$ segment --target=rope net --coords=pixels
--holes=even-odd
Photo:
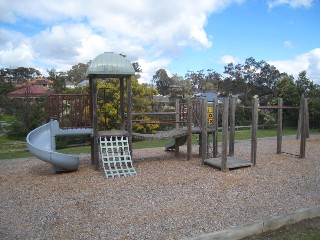
[[[100,136],[99,139],[100,149],[100,153],[102,161],[104,171],[107,178],[134,176],[137,174],[133,166],[131,156],[129,149],[128,138],[125,136]]]

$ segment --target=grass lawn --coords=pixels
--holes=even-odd
[[[16,141],[8,139],[6,136],[0,136],[0,159],[7,159],[20,158],[31,157],[32,155],[27,149],[25,141]],[[162,147],[172,139],[162,139],[164,140],[144,141],[138,141],[133,143],[133,149],[151,148],[158,147]],[[82,146],[78,147],[72,147],[58,150],[58,152],[69,154],[73,154],[90,153],[90,146]],[[260,129],[258,131],[258,138],[275,137],[278,131],[274,130]],[[251,131],[249,130],[236,131],[235,136],[236,140],[243,140],[251,138]],[[293,129],[286,129],[283,131],[283,135],[295,135],[297,132]],[[194,135],[192,140],[193,144],[198,144],[198,135]],[[221,141],[221,133],[219,133],[219,141]],[[310,133],[315,133],[314,131]]]

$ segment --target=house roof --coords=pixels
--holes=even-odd
[[[205,98],[208,102],[211,102],[218,97],[219,97],[219,95],[215,93],[207,92],[205,93],[198,93],[194,95],[194,97],[198,97],[202,98],[201,97]]]
[[[32,96],[32,97],[45,95],[48,94],[49,90],[48,88],[40,85],[30,85],[8,93],[7,95],[10,97],[19,97]]]
[[[20,88],[24,87],[28,85],[52,85],[53,83],[53,81],[51,80],[47,80],[43,78],[37,78],[26,82],[25,83],[16,85],[16,87]]]
[[[127,76],[131,76],[135,74],[135,72],[131,63],[128,59],[120,55],[116,54],[112,52],[106,52],[104,53],[99,55],[93,59],[86,73],[86,76],[89,77],[99,76],[100,77],[112,77]]]

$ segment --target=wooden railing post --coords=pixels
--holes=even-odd
[[[252,166],[256,166],[257,147],[257,137],[258,119],[258,108],[259,98],[253,98],[252,113],[252,121],[251,140],[251,163],[254,165]]]
[[[283,109],[281,108],[283,105],[283,100],[284,99],[280,98],[278,100],[278,111],[277,128],[277,154],[281,154],[282,150],[282,138],[283,124],[282,126],[283,118]]]
[[[222,124],[222,141],[221,160],[221,170],[223,171],[227,171],[227,151],[228,145],[227,147],[228,139],[228,124],[229,106],[229,98],[225,98],[223,102]]]

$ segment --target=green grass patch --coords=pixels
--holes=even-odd
[[[0,121],[3,122],[10,124],[11,124],[17,121],[18,120],[16,116],[10,115],[4,115],[0,116]]]
[[[0,136],[0,160],[3,159],[21,158],[28,157],[32,156],[31,153],[26,150],[26,145],[25,141],[11,140],[4,136]],[[160,140],[137,141],[133,142],[133,149],[153,148],[158,147],[164,147],[166,143],[172,141],[172,139],[164,139]],[[69,154],[76,154],[74,155],[83,154],[88,154],[91,150],[91,146],[81,146],[79,147],[71,147],[57,150],[59,152]],[[277,130],[263,129],[258,129],[258,138],[275,137],[277,133]],[[235,136],[236,140],[245,140],[251,138],[251,131],[249,130],[236,131]],[[284,136],[289,135],[294,135],[298,132],[294,129],[284,129],[283,134]],[[199,138],[198,140],[198,135],[193,134],[192,139],[192,144],[198,144]],[[309,133],[314,134],[319,133],[319,131],[312,131]],[[221,133],[219,131],[218,140],[221,141]]]

